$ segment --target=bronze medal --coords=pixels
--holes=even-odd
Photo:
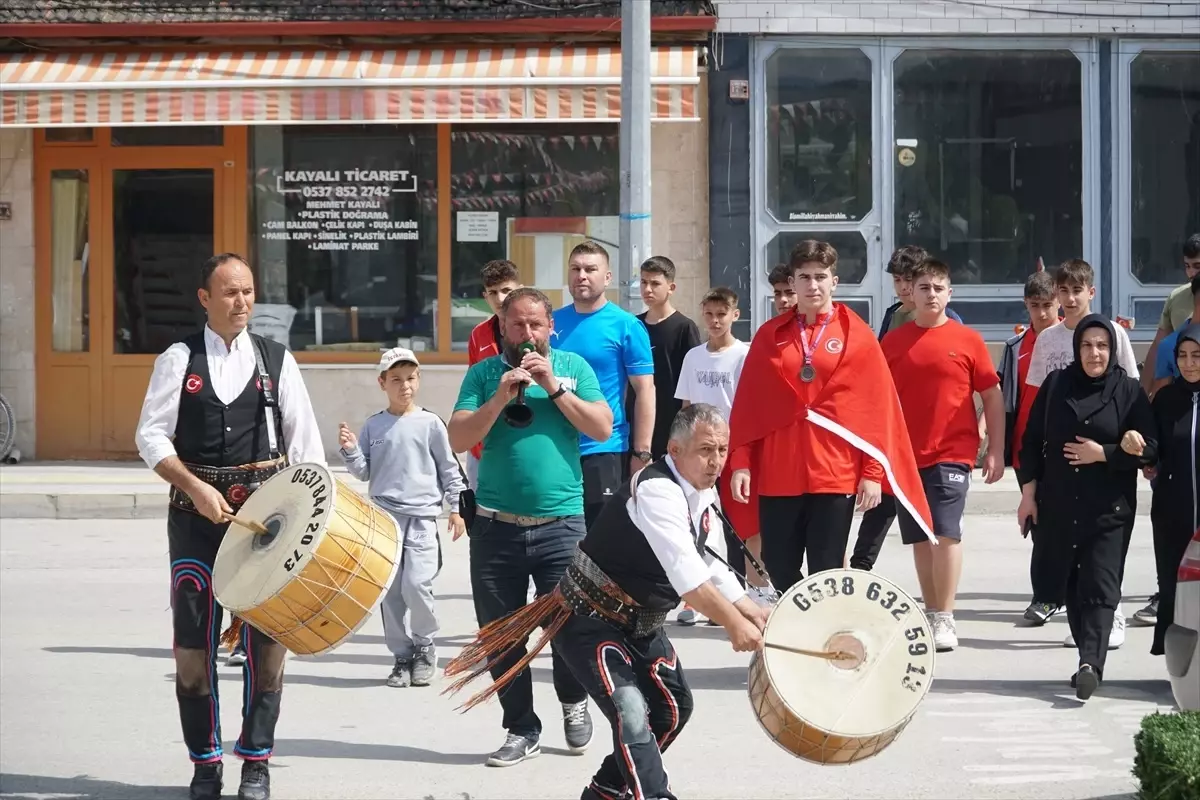
[[[800,380],[806,383],[810,383],[816,378],[816,369],[810,364],[806,362],[799,374]]]

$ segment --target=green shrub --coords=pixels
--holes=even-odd
[[[1133,773],[1140,783],[1139,800],[1200,800],[1200,711],[1186,711],[1170,714],[1156,713],[1145,717],[1134,740],[1136,752]]]

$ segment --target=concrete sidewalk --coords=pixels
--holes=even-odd
[[[0,466],[0,518],[39,518],[62,519],[104,518],[112,519],[161,518],[166,516],[168,484],[139,462],[30,462],[21,464]],[[974,474],[966,514],[1001,515],[1015,514],[1020,495],[1015,475],[1010,468],[1002,480],[990,486],[983,483],[978,471]],[[1150,491],[1148,482],[1139,477],[1138,513],[1149,515]],[[366,494],[366,484],[351,477],[341,465],[330,467],[335,475],[357,491]]]

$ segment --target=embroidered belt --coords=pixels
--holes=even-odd
[[[574,613],[607,621],[634,638],[640,638],[653,634],[663,626],[670,609],[652,609],[639,605],[593,562],[582,550],[576,549],[573,560],[558,584],[558,588],[564,602]]]
[[[236,512],[257,489],[271,477],[285,468],[288,463],[285,457],[277,459],[230,467],[217,467],[184,462],[184,466],[196,477],[203,482],[214,487],[222,494],[232,510]],[[184,511],[196,513],[194,505],[188,494],[172,486],[169,496],[169,504]]]

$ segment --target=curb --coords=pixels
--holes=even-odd
[[[165,493],[161,490],[150,492],[101,493],[86,493],[6,492],[0,495],[0,519],[166,519],[168,506]],[[1021,493],[1014,491],[984,491],[969,494],[965,511],[966,515],[995,516],[1015,515]],[[1138,491],[1137,506],[1139,516],[1149,516],[1152,495],[1148,490]]]

